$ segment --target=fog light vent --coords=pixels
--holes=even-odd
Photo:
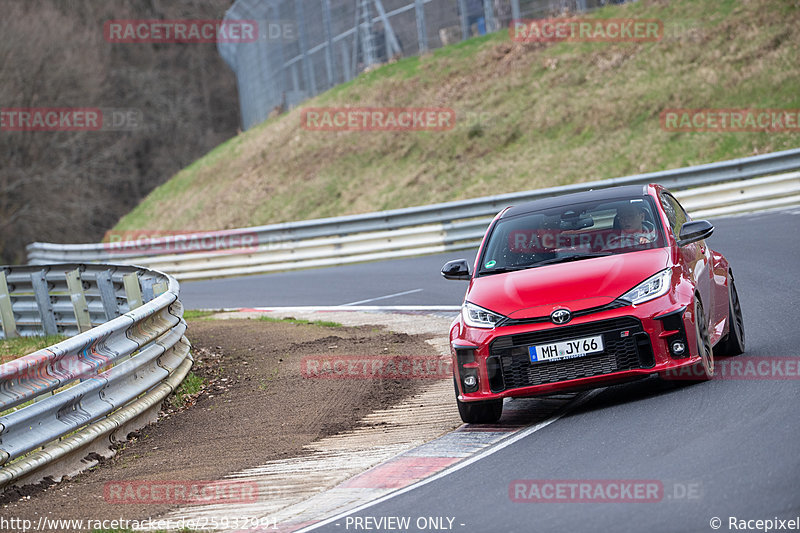
[[[670,347],[672,354],[679,357],[683,355],[685,352],[686,347],[684,343],[680,340],[676,340],[671,343]]]

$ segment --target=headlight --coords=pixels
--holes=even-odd
[[[493,312],[468,302],[465,302],[462,308],[462,316],[465,323],[471,327],[484,328],[494,328],[497,322],[505,318],[504,316]]]
[[[638,304],[646,302],[666,294],[670,287],[671,269],[668,268],[659,272],[641,283],[620,297],[620,299],[626,300],[633,304]]]

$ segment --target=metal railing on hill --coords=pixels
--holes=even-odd
[[[208,251],[164,254],[163,250],[168,247],[164,239],[153,239],[144,244],[134,242],[113,247],[108,244],[69,244],[31,243],[26,249],[31,264],[59,262],[120,262],[150,266],[169,273],[182,280],[235,276],[394,258],[472,248],[478,244],[492,216],[507,206],[559,194],[631,184],[659,183],[673,190],[694,216],[716,216],[785,205],[800,204],[800,172],[790,172],[800,170],[800,148],[785,151],[690,167],[550,188],[505,194],[452,202],[348,216],[283,223],[224,231],[226,236],[251,237],[252,243],[240,248]],[[201,240],[209,234],[197,233],[182,236],[188,240]]]

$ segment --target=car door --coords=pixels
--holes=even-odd
[[[685,274],[693,283],[700,295],[708,324],[714,309],[714,292],[712,288],[712,261],[711,252],[704,240],[678,247],[679,259],[684,269]],[[674,237],[678,241],[681,226],[692,219],[673,195],[663,191],[660,196],[662,206],[669,221]]]

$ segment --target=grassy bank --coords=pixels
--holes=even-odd
[[[666,108],[800,108],[800,4],[783,0],[646,0],[597,10],[590,17],[629,17],[661,19],[665,29],[662,41],[650,43],[578,43],[524,44],[511,42],[507,32],[500,32],[386,65],[323,94],[297,109],[268,121],[223,144],[176,175],[120,221],[116,229],[222,229],[411,206],[687,166],[800,146],[799,133],[675,133],[662,130],[658,115]],[[446,106],[456,110],[457,127],[443,132],[328,132],[304,130],[299,122],[303,106]]]

